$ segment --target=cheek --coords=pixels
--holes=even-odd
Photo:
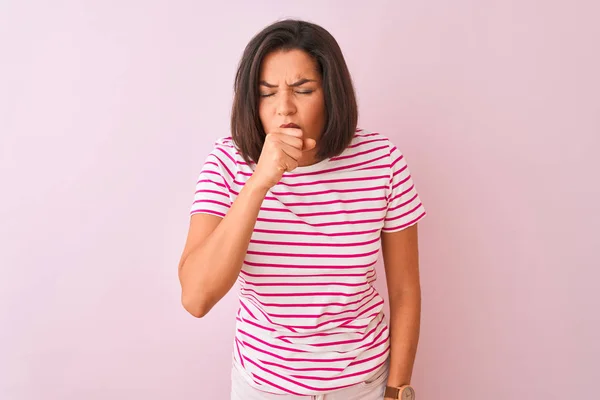
[[[324,103],[325,102],[320,99],[314,102],[311,106],[310,113],[312,124],[314,124],[316,128],[320,128],[325,123],[326,115]]]

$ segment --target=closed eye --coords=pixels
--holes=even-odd
[[[314,92],[314,90],[309,90],[305,91],[297,91],[294,93],[306,95],[310,94]],[[267,94],[260,94],[260,97],[267,98],[265,97],[270,97],[276,94],[274,93],[269,93]]]

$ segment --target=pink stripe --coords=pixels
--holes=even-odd
[[[363,209],[351,210],[345,210],[324,212],[310,213],[295,213],[296,216],[301,217],[326,216],[327,215],[338,215],[340,214],[347,215],[363,213],[376,212],[382,211],[386,209],[386,207],[382,207],[380,208]],[[261,211],[277,212],[288,213],[292,213],[292,211],[287,209],[282,209],[261,207]]]
[[[333,381],[356,376],[363,375],[367,374],[382,367],[388,360],[385,360],[373,367],[361,371],[348,374],[331,377],[314,376],[298,375],[291,375],[296,378],[309,380],[326,381]]]
[[[235,343],[238,355],[238,357],[242,366],[244,367],[245,366],[244,363],[243,358],[241,354],[241,352],[239,348],[239,341],[236,336],[235,341]]]
[[[263,340],[258,338],[251,334],[243,330],[238,328],[237,332],[249,337],[260,343],[265,345],[271,348],[276,349],[288,351],[296,353],[306,353],[306,351],[298,349],[290,348],[276,345]]]
[[[253,162],[252,162],[249,164],[243,161],[238,160],[237,162],[236,160],[236,164],[238,165],[242,165],[250,167],[257,165]],[[237,153],[238,154],[241,156],[241,154]]]
[[[414,212],[422,206],[422,203],[419,203],[418,205],[408,211],[404,213],[393,217],[387,218],[386,217],[386,222],[387,222],[402,218],[413,213]]]
[[[235,176],[227,166],[225,162],[219,158],[216,154],[212,153],[208,155],[211,156],[215,158],[218,162],[226,171],[228,173],[232,180],[235,179]]]
[[[372,343],[362,345],[357,349],[362,349],[366,347],[368,349],[367,350],[381,344],[382,343],[376,343],[377,339],[378,339],[386,332],[388,332],[388,326],[384,325],[383,329],[381,330],[371,342]],[[389,339],[386,337],[385,342]]]
[[[386,145],[384,146],[376,147],[371,149],[356,153],[344,156],[340,156],[331,158],[331,161],[338,161],[344,159],[348,159],[356,157],[362,155],[369,154],[378,150],[388,148],[390,147]]]
[[[238,316],[237,318],[236,316],[236,321],[238,321],[242,323],[251,325],[264,330],[270,333],[276,331],[275,329],[267,327],[250,320],[243,317]],[[286,339],[282,339],[282,341],[292,344],[291,343],[290,341]],[[288,330],[292,331],[292,330],[288,328]]]
[[[191,211],[191,214],[202,213],[206,213],[215,215],[223,218],[227,215],[226,214],[212,210],[206,209],[193,209],[195,210]]]
[[[349,321],[344,323],[339,326],[342,327],[359,329],[363,329],[368,327],[368,323],[367,325],[351,326],[350,324],[354,322],[355,321],[351,320]],[[368,318],[375,317],[380,313],[375,313],[365,317]]]
[[[319,323],[315,325],[294,325],[293,327],[297,329],[306,329],[311,330],[318,329],[325,325],[333,323],[337,323],[343,321],[351,322],[355,320],[374,307],[370,307],[370,308],[360,313],[356,317],[340,318],[326,321]],[[380,313],[378,311],[377,313],[367,316],[367,318],[376,316]],[[290,329],[292,328],[287,325],[277,324],[278,325],[286,327]],[[272,321],[268,321],[274,324]]]
[[[347,366],[352,366],[363,363],[371,361],[375,359],[379,358],[388,352],[390,348],[390,344],[389,341],[387,346],[386,346],[384,350],[377,354],[367,358],[361,360],[355,361],[354,361]],[[386,341],[387,343],[387,338]]]
[[[394,190],[399,186],[411,180],[411,175],[407,175],[409,176],[405,178],[392,186],[392,190]]]
[[[203,174],[210,174],[218,176],[223,182],[223,184],[231,193],[231,189],[228,183],[225,179],[220,173],[214,171],[206,170],[208,171],[204,171]]]
[[[354,287],[358,287],[366,285],[366,282],[351,283],[337,282],[300,282],[270,282],[256,283],[247,281],[240,277],[240,278],[245,284],[249,286],[264,287],[291,287],[314,286],[337,286]]]
[[[388,213],[389,213],[405,206],[409,204],[413,201],[418,197],[418,194],[416,192],[413,197],[407,201],[396,206],[388,209],[387,212]]]
[[[353,203],[371,200],[375,200],[376,199],[363,198],[346,200],[338,199],[333,200],[329,201],[319,202],[310,202],[290,203],[282,202],[279,198],[271,196],[266,196],[264,200],[275,201],[284,205],[289,206],[300,206],[321,205],[325,204],[348,203]],[[231,194],[239,195],[240,192],[236,191],[228,187]],[[385,186],[386,190],[389,186],[389,184]],[[376,188],[370,188],[373,189],[378,189]],[[328,191],[331,192],[336,192],[334,191]]]
[[[400,161],[404,158],[404,155],[400,155],[390,164],[390,168],[392,168]],[[392,153],[395,149],[397,152],[397,148],[395,146],[390,153],[389,155],[391,156]]]
[[[232,163],[236,164],[236,162],[234,158],[226,151],[221,148],[222,147],[218,147],[215,149],[219,151],[222,153],[227,157],[229,158]],[[231,149],[235,149],[231,146],[225,146]]]
[[[337,336],[344,335],[342,336],[353,335],[362,335],[362,333],[360,332],[351,331],[347,330],[340,330],[335,332],[329,333],[321,333],[308,335],[290,336],[275,336],[279,339],[286,338],[299,338],[320,337]],[[335,329],[340,329],[340,328],[339,327]],[[341,329],[345,329],[346,328],[341,328]]]
[[[278,336],[276,337],[280,339],[283,338],[303,338],[320,337],[337,336],[341,335],[346,336],[351,334],[356,335],[363,335],[359,332],[341,331],[337,332],[329,333],[319,333],[306,335],[292,336]]]
[[[343,368],[325,368],[327,367],[319,368],[295,368],[281,364],[276,363],[263,360],[262,359],[262,363],[269,365],[276,366],[280,368],[290,370],[307,372],[318,371],[343,371]],[[348,365],[353,366],[374,360],[379,358],[388,353],[390,348],[389,343],[385,349],[381,352],[375,355],[361,360],[354,361]],[[295,359],[289,359],[270,353],[254,348],[258,351],[264,354],[270,355],[276,358],[281,359],[285,361],[299,361]],[[322,361],[327,362],[334,361],[341,361],[342,359],[338,360],[301,360],[304,361]]]
[[[301,173],[291,175],[290,173],[284,173],[283,178],[294,178],[298,177],[307,176],[318,175],[333,172],[349,169],[357,167],[364,165],[389,157],[386,153],[385,155],[369,160],[363,162],[329,169],[320,171],[313,172]],[[253,174],[246,172],[240,171],[239,173],[242,175],[250,176]]]
[[[379,142],[383,141],[387,142],[390,140],[386,138],[381,138],[383,139],[376,139],[363,141],[356,144],[354,144],[347,147],[350,148],[354,148],[367,144],[375,142]]]
[[[257,379],[263,382],[272,387],[279,389],[284,392],[290,394],[300,396],[300,394],[296,392],[291,391],[268,380],[257,375],[253,373],[252,376],[255,381],[255,383]]]
[[[229,204],[213,200],[205,199],[200,199],[195,201],[194,200],[193,204],[202,203],[206,203],[215,204],[228,208],[230,207]]]
[[[359,169],[358,171],[372,170],[383,169],[389,170],[389,165],[387,164],[380,164],[378,165],[372,166]]]
[[[370,287],[370,292],[361,298],[355,301],[346,303],[335,303],[331,302],[325,303],[297,303],[293,304],[287,303],[265,303],[261,301],[252,294],[241,294],[240,296],[250,297],[260,304],[261,306],[266,307],[307,307],[305,308],[311,307],[334,306],[340,306],[344,307],[361,302],[365,299],[371,296],[370,300],[378,295],[374,288]],[[281,336],[284,337],[297,337],[295,336]],[[310,335],[305,337],[312,336]]]
[[[215,163],[217,162],[211,161],[207,161],[205,162],[203,167],[207,166],[208,165],[213,165],[218,168],[219,168],[219,164]]]
[[[390,342],[390,338],[389,335],[384,338],[384,339],[377,343],[376,343],[363,351],[366,351],[371,350],[386,344]],[[386,329],[387,331],[387,326]]]
[[[290,220],[286,220],[267,218],[257,218],[257,221],[262,222],[268,222],[282,224],[299,224],[314,227],[339,226],[356,225],[360,224],[377,223],[384,221],[384,218],[370,219],[365,220],[347,221],[332,222],[320,223],[309,223],[305,221]]]
[[[387,189],[387,186],[383,186],[379,186],[367,187],[362,188],[344,189],[330,189],[321,191],[313,192],[305,192],[301,193],[295,192],[279,192],[271,191],[272,194],[280,196],[313,196],[326,194],[339,193],[355,193],[367,191],[373,191],[383,189]]]
[[[360,330],[364,329],[368,327],[368,324],[362,325],[351,325],[347,323],[344,324],[337,327]]]
[[[334,233],[312,232],[284,231],[286,230],[272,230],[255,228],[253,232],[260,233],[276,234],[287,235],[299,235],[322,236],[334,237],[343,236],[352,236],[359,235],[368,234],[381,231],[379,228],[365,231],[346,232]]]
[[[377,261],[372,262],[368,264],[356,265],[336,265],[332,266],[322,265],[301,265],[283,264],[261,263],[251,262],[245,260],[243,263],[249,266],[262,267],[284,268],[313,269],[348,269],[367,268],[375,265]]]
[[[405,164],[404,167],[396,171],[392,174],[392,179],[396,177],[396,176],[404,171],[409,167]]]
[[[246,341],[242,341],[242,344],[246,347],[251,348],[256,351],[270,356],[284,361],[293,362],[320,362],[327,363],[332,362],[347,361],[354,360],[356,357],[343,357],[336,359],[314,358],[316,359],[302,358],[292,358],[284,357],[279,355],[257,347]],[[317,357],[320,355],[313,353],[305,353],[308,354],[313,354]]]
[[[364,201],[376,200],[380,200],[382,197],[374,198],[366,198],[350,199],[346,200],[338,199],[328,201],[316,202],[308,202],[288,203],[281,201],[279,198],[271,196],[266,196],[264,200],[275,201],[289,207],[294,206],[320,205],[328,204],[345,203],[354,203]],[[230,191],[232,194],[239,195],[239,192],[231,189]],[[390,185],[385,185],[387,189]]]
[[[301,319],[306,318],[315,319],[319,319],[326,316],[337,316],[342,315],[348,313],[356,312],[369,303],[368,302],[355,309],[351,309],[337,312],[325,312],[321,314],[280,314],[270,313],[270,316],[280,318],[294,318]],[[384,303],[381,301],[371,306],[367,311],[380,305]],[[315,346],[326,346],[330,344],[312,344]]]
[[[314,371],[343,371],[343,368],[303,368],[295,368],[288,366],[271,362],[264,360],[260,361],[265,364],[275,366],[284,369],[295,371],[311,372]],[[349,366],[353,366],[374,360],[380,358],[389,352],[390,347],[388,343],[384,350],[377,354],[367,358],[350,363]],[[266,354],[271,355],[273,353],[269,353],[256,349],[260,352]],[[286,361],[298,361],[291,359],[284,359]],[[284,358],[274,355],[277,359],[282,359]],[[332,361],[330,360],[324,360],[327,362]],[[316,361],[322,361],[320,360],[313,360]],[[340,361],[338,360],[332,360],[334,361]],[[377,367],[372,368],[376,369]]]
[[[414,188],[414,183],[411,187],[399,194],[395,195],[388,200],[388,202],[392,202],[397,199],[402,197],[408,193]]]
[[[275,329],[267,327],[266,327],[248,319],[244,319],[243,317],[236,317],[236,320],[244,323],[249,324],[261,329],[271,332],[275,331]]]
[[[358,292],[354,293],[332,292],[319,292],[297,293],[288,293],[290,292],[282,293],[264,293],[258,292],[252,289],[245,288],[241,288],[241,292],[249,292],[254,293],[259,296],[268,297],[300,297],[323,296],[336,296],[351,297],[360,295],[374,288],[370,287],[368,289]]]
[[[365,134],[355,134],[356,137],[370,137],[380,135],[382,135],[378,132],[371,132],[373,133]]]
[[[363,341],[364,339],[365,338],[369,336],[377,330],[385,320],[381,319],[380,320],[375,327],[368,332],[362,337],[357,339],[353,339],[340,341],[331,342],[319,343],[315,343],[311,345],[319,347],[328,346],[340,345],[344,344],[355,343]],[[379,303],[382,304],[383,302]]]
[[[204,179],[197,181],[197,184],[204,183],[210,183],[219,186],[223,188],[227,188],[227,186],[225,184],[213,181],[207,179]],[[212,173],[220,177],[221,177],[220,175],[212,172],[208,172],[207,170],[208,173]],[[199,190],[195,192],[197,193],[201,190]]]
[[[343,321],[347,320],[348,321],[353,321],[357,319],[367,312],[376,307],[384,303],[380,301],[380,303],[373,306],[372,306],[356,315],[356,316],[348,318],[343,318],[331,320],[320,323],[313,327],[296,326],[298,328],[311,329],[315,329],[319,328],[324,325],[331,323]],[[380,313],[379,312],[376,313],[369,316],[370,317],[376,316]]]
[[[366,277],[369,276],[363,273],[347,274],[333,274],[335,273],[327,274],[259,274],[246,272],[243,269],[239,272],[245,275],[253,277],[268,278],[284,277],[288,278],[297,277],[302,278],[325,277]]]
[[[254,304],[253,304],[256,308],[264,317],[270,324],[283,327],[289,330],[294,333],[298,333],[292,327],[273,322],[265,312],[258,306]],[[253,303],[253,299],[248,298],[247,299],[249,303]],[[244,306],[244,307],[255,320],[256,320],[249,311],[245,305]],[[241,301],[239,303],[243,304]]]
[[[380,237],[367,241],[350,243],[334,243],[336,244],[328,243],[287,242],[271,241],[250,239],[250,243],[258,244],[262,244],[276,246],[296,246],[319,247],[347,247],[362,246],[372,244],[380,241]]]
[[[276,363],[263,360],[262,359],[262,363],[265,364],[277,367],[284,369],[295,371],[309,372],[324,371],[337,372],[341,372],[345,369],[343,368],[296,368]]]
[[[221,192],[213,190],[205,189],[200,189],[196,191],[195,194],[204,193],[208,193],[220,195],[225,197],[229,199],[229,198],[228,194]],[[224,188],[224,185],[223,186]]]
[[[344,258],[342,259],[351,258],[358,258],[365,257],[379,253],[379,247],[375,250],[370,252],[365,253],[353,254],[315,254],[285,253],[266,252],[258,251],[252,251],[248,250],[246,254],[253,255],[258,255],[278,257],[290,257],[313,258]]]
[[[247,361],[253,364],[260,369],[265,372],[269,374],[277,377],[281,379],[292,383],[296,385],[310,390],[317,391],[327,391],[341,389],[352,385],[337,386],[335,387],[323,388],[318,388],[303,384],[303,383],[295,381],[289,378],[282,375],[278,374],[263,367],[251,359],[250,358],[246,358]],[[268,381],[264,378],[260,378],[271,385],[272,383]],[[258,376],[254,374],[254,376],[258,378]]]
[[[383,228],[382,231],[385,232],[386,232],[398,229],[404,228],[413,224],[417,222],[426,215],[426,214],[425,210],[423,213],[419,215],[419,216],[411,221],[407,222],[407,223],[392,227]]]
[[[308,202],[288,203],[280,201],[278,198],[266,196],[265,200],[269,200],[276,201],[287,207],[302,206],[313,206],[335,204],[339,204],[337,203],[345,204],[361,202],[374,201],[384,200],[387,198],[385,197],[366,198],[350,199],[344,200],[340,199],[318,202]]]
[[[278,185],[290,186],[290,187],[313,186],[318,184],[339,183],[355,182],[366,181],[372,181],[376,179],[389,179],[389,175],[382,175],[378,176],[364,177],[350,178],[340,179],[318,180],[309,182],[299,183],[287,183],[283,180],[279,181]],[[238,184],[244,185],[244,182],[233,181]]]
[[[252,318],[256,320],[256,318],[253,314],[244,303],[240,300],[240,304],[244,309]]]

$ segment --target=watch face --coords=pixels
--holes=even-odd
[[[401,399],[402,400],[415,400],[415,393],[412,387],[411,386],[407,386],[407,388],[406,386],[402,392]]]

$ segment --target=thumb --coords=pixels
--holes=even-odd
[[[304,145],[302,150],[304,151],[308,151],[314,149],[316,145],[316,141],[313,139],[307,138],[309,139],[304,139]]]

